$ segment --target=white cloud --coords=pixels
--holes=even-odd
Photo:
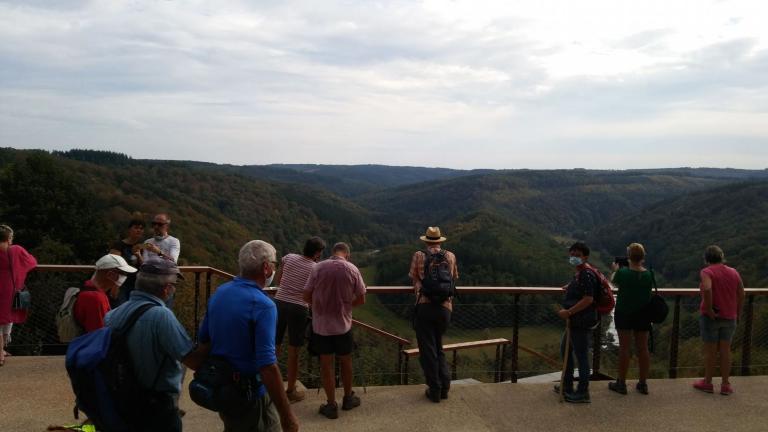
[[[282,162],[423,164],[437,157],[439,164],[455,167],[566,167],[601,163],[606,148],[612,149],[610,164],[636,168],[633,142],[662,143],[652,166],[689,165],[684,157],[691,146],[700,141],[728,143],[733,166],[766,167],[768,146],[754,145],[768,140],[768,122],[763,121],[768,104],[768,31],[761,21],[768,8],[758,1],[695,2],[569,1],[506,2],[469,0],[368,2],[324,1],[259,2],[237,1],[98,1],[77,2],[70,7],[49,7],[47,2],[0,2],[0,146],[56,148],[83,147],[118,150],[139,157],[209,160],[234,163]],[[571,154],[575,146],[593,152],[579,160]],[[723,156],[707,158],[699,155],[703,165],[718,165]]]

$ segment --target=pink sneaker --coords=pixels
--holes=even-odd
[[[733,390],[730,384],[728,383],[724,383],[721,385],[720,394],[723,395],[731,395],[733,392]]]
[[[698,380],[693,383],[693,387],[698,390],[708,393],[713,393],[714,391],[714,387],[712,383],[708,383],[703,379],[699,380]]]

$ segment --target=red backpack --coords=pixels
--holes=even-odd
[[[597,312],[601,315],[609,314],[614,308],[616,303],[613,293],[613,287],[610,281],[603,274],[603,273],[589,263],[584,264],[585,269],[594,273],[600,282],[601,288],[598,292],[595,293],[595,298],[594,302],[596,307]]]

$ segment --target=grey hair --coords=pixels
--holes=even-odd
[[[276,261],[276,249],[270,244],[261,240],[251,240],[240,249],[238,262],[241,275],[252,274],[258,271],[265,262]]]
[[[9,239],[13,237],[13,231],[11,227],[7,225],[4,224],[0,224],[0,242],[4,242],[9,240]]]
[[[136,289],[153,295],[157,297],[161,297],[163,293],[162,292],[166,285],[170,283],[172,284],[177,282],[178,276],[174,274],[168,275],[161,275],[143,272],[139,271],[137,274],[135,287]]]

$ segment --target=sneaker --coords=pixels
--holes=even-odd
[[[648,387],[647,383],[643,382],[638,382],[636,385],[636,390],[640,393],[644,395],[648,395],[649,393]]]
[[[712,383],[708,383],[703,379],[699,380],[698,380],[693,383],[693,387],[698,390],[708,393],[713,393],[714,391],[714,387]]]
[[[304,391],[299,391],[301,390],[294,389],[294,390],[285,392],[290,403],[294,403],[299,402],[305,399],[306,395]]]
[[[620,394],[625,395],[627,394],[627,390],[626,383],[617,381],[615,382],[609,382],[608,385],[609,390],[613,391]]]
[[[733,389],[730,383],[724,383],[721,385],[720,394],[723,395],[730,395],[733,393]]]
[[[566,402],[573,403],[591,403],[590,396],[588,392],[578,392],[574,393],[566,393],[564,398]]]
[[[440,396],[439,392],[433,391],[429,388],[425,390],[425,395],[428,399],[434,403],[439,403],[441,399]]]
[[[361,402],[360,398],[355,395],[354,391],[349,395],[343,397],[342,410],[350,410],[359,406],[360,406]]]
[[[320,406],[319,413],[329,419],[338,419],[338,405],[335,403],[328,403]]]

